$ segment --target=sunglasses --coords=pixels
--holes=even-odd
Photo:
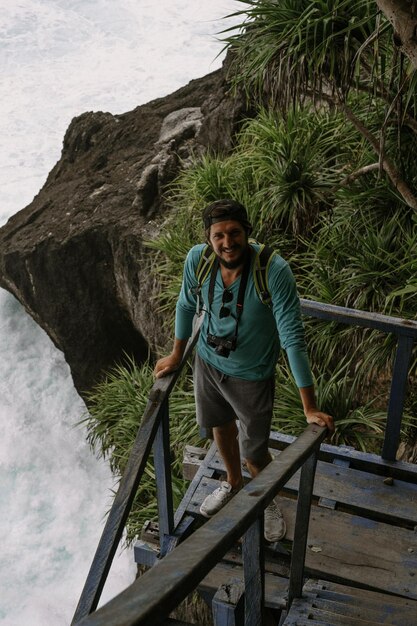
[[[221,306],[219,314],[219,318],[223,318],[227,317],[232,314],[231,313],[231,309],[223,305],[230,302],[233,300],[233,294],[230,290],[226,289],[223,291],[222,300],[222,306]]]

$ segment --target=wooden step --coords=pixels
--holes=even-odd
[[[372,592],[321,581],[310,581],[304,586],[302,598],[296,598],[282,626],[305,626],[326,624],[326,626],[379,626],[383,625],[396,626],[415,626],[417,622],[417,602],[384,594]]]
[[[417,599],[417,532],[343,512],[331,510],[314,505],[311,512],[306,559],[306,565],[311,575],[354,584],[376,590]],[[204,498],[218,486],[218,480],[203,476],[196,487],[187,507],[187,513],[195,516],[199,515],[199,507]],[[292,541],[294,536],[296,500],[280,496],[275,499],[283,511],[287,526],[286,540]]]
[[[354,512],[363,516],[393,524],[407,527],[412,530],[417,526],[417,484],[388,476],[382,476],[336,464],[320,461],[317,464],[313,495],[318,498],[325,498],[334,502],[333,508]],[[193,467],[198,467],[198,464],[204,462],[204,457],[200,449],[194,448],[187,451],[184,461],[185,472],[187,476],[192,476]],[[205,464],[208,469],[216,472],[219,476],[226,471],[220,455],[216,451]],[[285,486],[283,491],[294,494],[298,493],[299,478],[300,472],[297,472]],[[275,457],[279,455],[279,451],[271,450]]]
[[[314,506],[311,511],[306,558],[306,566],[317,575],[326,578],[326,574],[330,576],[335,573],[341,578],[357,585],[401,596],[417,599],[417,532],[337,511],[329,510]],[[283,511],[287,526],[287,539],[293,541],[296,509],[296,502],[279,496],[276,501]]]
[[[219,563],[200,583],[198,589],[209,594],[210,596],[215,594],[218,588],[222,585],[226,585],[233,581],[243,581],[243,568],[239,565],[234,565],[223,563]],[[272,609],[279,610],[285,609],[288,596],[288,579],[266,572],[265,575],[265,606]]]

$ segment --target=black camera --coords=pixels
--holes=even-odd
[[[226,358],[229,357],[231,351],[236,351],[236,337],[229,338],[219,337],[209,333],[207,335],[207,343],[210,347],[214,348],[217,354]]]

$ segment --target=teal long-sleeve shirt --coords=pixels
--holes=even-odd
[[[298,387],[309,387],[313,382],[304,337],[304,329],[301,319],[300,306],[294,277],[287,262],[277,254],[273,255],[269,266],[267,279],[272,301],[270,306],[262,304],[255,287],[252,270],[255,255],[252,254],[251,267],[245,292],[243,312],[239,320],[237,346],[235,351],[231,351],[229,357],[220,356],[207,343],[207,332],[219,337],[234,337],[236,321],[232,315],[224,318],[219,318],[224,288],[219,267],[217,274],[210,314],[206,313],[197,345],[199,356],[224,374],[248,380],[263,380],[273,376],[281,346],[285,349],[292,372]],[[197,286],[196,269],[205,245],[200,243],[190,250],[185,261],[182,285],[176,308],[175,336],[179,339],[186,339],[191,335],[194,315],[196,311],[196,296],[194,291]],[[233,300],[225,305],[235,314],[241,275],[227,288],[233,295]],[[209,307],[208,301],[209,278],[201,287],[201,297],[207,312]],[[256,251],[259,247],[256,243],[251,245]]]

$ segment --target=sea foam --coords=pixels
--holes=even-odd
[[[100,110],[121,113],[172,91],[220,66],[222,45],[214,35],[228,25],[219,18],[241,7],[231,0],[183,0],[174,3],[170,0],[30,0],[3,0],[0,30],[0,78],[2,86],[0,105],[0,225],[32,200],[60,155],[64,133],[72,118],[88,110]],[[85,440],[85,430],[77,424],[86,410],[74,389],[68,367],[62,355],[11,294],[0,290],[0,416],[2,431],[0,442],[0,535],[3,539],[0,560],[0,623],[6,626],[65,626],[70,621],[102,531],[114,481],[106,463],[94,457]],[[116,558],[103,594],[104,602],[132,582],[135,571],[131,550],[125,550]]]

